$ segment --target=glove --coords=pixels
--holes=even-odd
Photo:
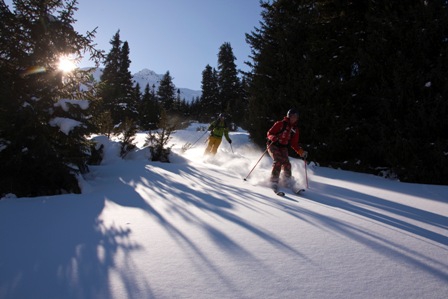
[[[304,159],[306,159],[308,155],[308,152],[303,150],[302,154],[300,156]]]
[[[228,140],[229,144],[232,144],[232,140],[230,139]]]
[[[278,137],[274,135],[272,135],[269,137],[269,141],[270,139],[272,143],[274,143],[278,141]]]

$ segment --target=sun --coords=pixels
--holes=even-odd
[[[76,64],[74,58],[70,55],[63,55],[59,57],[58,69],[63,72],[66,73],[73,71],[76,68]]]

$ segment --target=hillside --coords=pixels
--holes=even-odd
[[[101,136],[96,138],[106,146],[105,158],[101,166],[92,166],[90,174],[82,182],[83,194],[30,198],[8,198],[0,200],[0,298],[407,298],[445,298],[448,290],[448,186],[406,184],[369,175],[319,167],[312,162],[307,169],[309,188],[301,198],[288,192],[285,198],[277,196],[265,186],[272,160],[265,156],[247,181],[243,180],[263,152],[251,145],[247,132],[231,132],[232,147],[224,141],[215,159],[202,158],[205,136],[192,148],[182,154],[181,146],[199,139],[204,133],[191,127],[184,131],[178,131],[173,137],[172,164],[148,161],[148,150],[142,147],[146,134],[138,134],[138,150],[125,160],[118,159],[118,144]],[[294,176],[305,185],[303,161],[292,159]]]

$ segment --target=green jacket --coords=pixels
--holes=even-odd
[[[212,131],[211,132],[211,136],[222,138],[223,136],[224,135],[227,141],[230,142],[230,139],[228,133],[229,131],[225,121],[215,120],[217,121],[212,122],[209,127],[208,130]]]

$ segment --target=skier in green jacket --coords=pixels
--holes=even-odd
[[[230,145],[233,141],[230,139],[228,134],[229,130],[226,121],[226,116],[221,113],[216,120],[211,123],[208,129],[211,131],[210,135],[208,139],[208,144],[205,150],[204,155],[215,155],[221,143],[223,135],[229,143]]]

